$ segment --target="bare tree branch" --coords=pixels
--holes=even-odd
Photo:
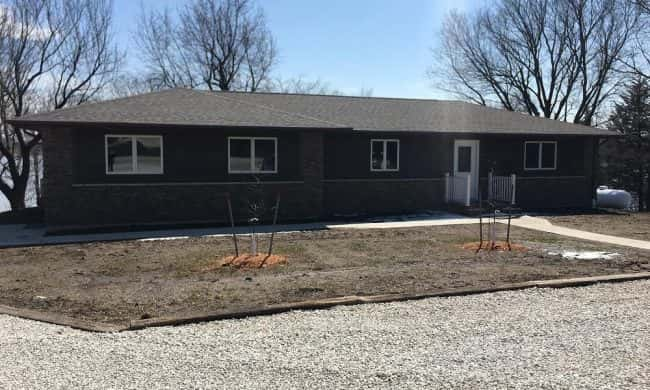
[[[112,14],[112,0],[13,0],[5,3],[0,17],[0,162],[2,169],[0,176],[0,192],[9,199],[12,209],[25,208],[25,192],[32,172],[33,150],[38,147],[42,137],[40,133],[27,129],[15,128],[7,123],[8,119],[43,109],[56,109],[69,105],[82,103],[95,97],[114,75],[120,63],[120,56],[113,45],[110,27]]]
[[[497,4],[469,15],[453,12],[446,18],[443,28],[437,66],[429,72],[441,88],[468,100],[483,104],[498,105],[510,110],[526,112],[532,115],[565,120],[571,112],[573,122],[591,124],[601,107],[621,85],[622,74],[617,70],[629,56],[635,32],[640,28],[638,8],[627,0],[500,0]]]
[[[270,73],[277,60],[277,49],[262,10],[254,6],[252,0],[194,0],[179,11],[178,21],[174,19],[168,9],[163,12],[143,10],[136,38],[139,47],[144,54],[149,74],[148,78],[156,88],[185,87],[203,87],[213,90],[238,90],[255,91],[270,81]]]

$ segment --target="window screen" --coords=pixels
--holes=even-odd
[[[384,143],[381,141],[372,141],[371,144],[372,145],[371,158],[372,159],[371,164],[373,170],[381,170],[383,167],[383,162],[384,158],[383,147]]]
[[[258,138],[254,137],[244,138],[234,137],[229,139],[229,173],[275,173],[277,170],[277,157],[276,153],[277,145],[277,138]]]
[[[390,170],[394,170],[398,169],[398,155],[399,142],[389,141],[386,144],[386,169]]]
[[[137,147],[137,171],[142,173],[149,172],[157,172],[161,170],[161,139],[157,137],[136,137],[135,139]]]
[[[117,137],[110,136],[106,138],[107,158],[107,172],[112,173],[128,173],[133,171],[133,158],[132,141],[131,137]]]
[[[275,171],[275,140],[271,139],[256,139],[254,151],[255,151],[255,170],[263,172],[264,171]]]
[[[395,171],[399,170],[399,140],[371,140],[371,171]]]
[[[110,135],[105,137],[106,146],[106,173],[111,174],[161,174],[163,170],[162,153],[162,136],[156,136]]]
[[[229,153],[230,153],[229,160],[230,161],[229,170],[234,171],[247,172],[251,170],[251,139],[230,139]]]
[[[541,155],[541,168],[546,169],[555,169],[556,149],[556,143],[542,143],[541,146],[542,150]]]
[[[557,146],[556,142],[546,141],[542,141],[540,142],[525,142],[525,152],[524,165],[526,170],[551,170],[556,169],[557,153]]]
[[[525,143],[525,169],[537,169],[539,162],[539,143]]]
[[[472,152],[472,147],[468,146],[458,146],[458,172],[471,172]]]

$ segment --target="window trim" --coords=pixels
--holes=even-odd
[[[160,175],[164,174],[164,156],[163,137],[162,135],[140,134],[105,134],[104,138],[105,148],[105,171],[106,175]],[[109,171],[108,154],[108,138],[131,138],[132,168],[132,170],[127,172],[113,172]],[[160,142],[160,171],[137,171],[137,143],[134,141],[138,138],[157,138]]]
[[[400,151],[401,147],[399,139],[377,139],[375,138],[370,140],[370,172],[398,172],[400,169]],[[387,162],[387,146],[388,142],[397,142],[397,167],[394,169],[390,169],[386,168]],[[377,169],[373,167],[373,163],[372,159],[373,153],[373,142],[382,142],[383,146],[383,155],[382,168]]]
[[[235,136],[227,137],[227,145],[228,153],[227,157],[228,161],[228,174],[278,174],[278,137],[253,137]],[[235,170],[231,169],[231,140],[250,140],[250,149],[251,155],[250,170]],[[274,152],[275,156],[274,163],[274,168],[272,171],[268,170],[255,170],[255,140],[274,140]]]
[[[524,156],[523,163],[524,171],[552,171],[557,169],[557,158],[558,156],[557,141],[524,141]],[[554,144],[554,156],[553,167],[542,167],[542,144]],[[527,144],[538,144],[538,158],[537,167],[531,168],[526,167],[527,155]]]

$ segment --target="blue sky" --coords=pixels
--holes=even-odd
[[[276,38],[279,49],[280,59],[275,74],[283,78],[302,77],[309,80],[318,79],[328,83],[330,87],[351,94],[358,93],[361,88],[373,89],[373,96],[429,98],[445,98],[444,94],[433,89],[426,75],[427,68],[432,62],[431,48],[436,44],[436,35],[440,29],[443,18],[451,9],[469,10],[483,4],[485,0],[315,0],[258,0],[258,4],[265,10],[270,28]],[[129,49],[128,66],[134,69],[142,65],[136,57],[132,39],[140,8],[140,2],[131,0],[115,0],[115,25],[118,43],[121,47]],[[144,7],[175,8],[182,6],[186,1],[160,0],[143,0]]]

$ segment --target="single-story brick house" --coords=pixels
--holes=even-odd
[[[472,203],[491,186],[508,188],[508,196],[524,209],[587,208],[592,206],[599,139],[613,135],[605,130],[455,101],[261,93],[213,92],[182,89],[168,90],[16,118],[13,125],[38,130],[44,133],[44,202],[46,223],[51,229],[96,226],[227,222],[227,208],[222,194],[230,193],[236,219],[247,219],[249,194],[253,183],[270,199],[281,193],[280,217],[281,221],[326,219],[339,215],[377,215],[443,209],[449,202]]]

